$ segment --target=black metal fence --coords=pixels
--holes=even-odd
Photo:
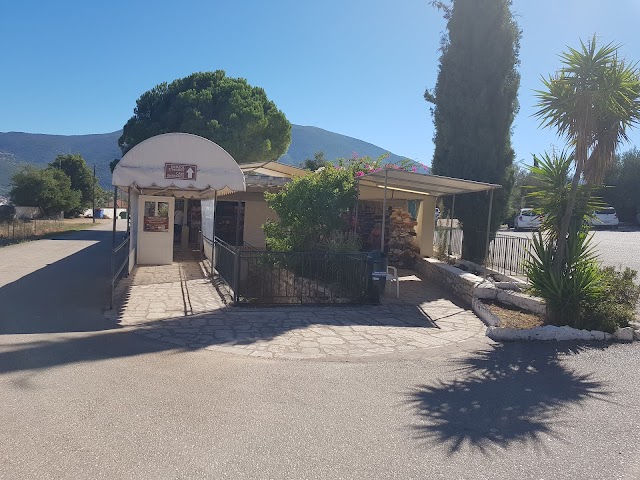
[[[307,305],[330,304],[359,304],[368,302],[366,253],[292,252],[276,252],[259,250],[247,244],[237,248],[216,237],[214,251],[214,265],[217,272],[233,291],[235,305],[265,305],[288,304]]]
[[[490,242],[488,255],[485,261],[486,266],[506,275],[525,275],[524,266],[525,261],[529,258],[532,242],[530,238],[496,233],[490,236]]]
[[[524,266],[525,260],[529,258],[532,240],[528,237],[512,235],[498,232],[490,234],[488,254],[484,262],[485,266],[506,275],[525,275]],[[439,253],[443,248],[450,255],[462,255],[463,231],[459,228],[438,227],[434,233],[434,246]],[[476,251],[484,252],[486,245],[486,232],[477,232],[473,240]]]
[[[213,264],[218,273],[232,289],[236,284],[236,275],[237,271],[236,256],[236,247],[230,245],[219,238],[216,238],[215,245],[213,252],[214,261]]]
[[[367,302],[367,274],[366,253],[293,252],[276,252],[252,250],[240,251],[239,258],[236,302],[242,304],[296,304],[300,305],[339,304],[359,304]]]

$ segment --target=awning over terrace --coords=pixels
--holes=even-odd
[[[137,145],[124,155],[114,170],[112,180],[113,185],[119,187],[132,187],[145,194],[160,194],[184,198],[211,199],[215,196],[238,191],[245,191],[245,176],[233,157],[217,144],[200,136],[184,133],[168,133],[149,138]]]
[[[475,193],[486,191],[490,193],[489,205],[487,218],[486,249],[488,249],[489,235],[494,190],[501,188],[501,185],[440,176],[428,175],[390,168],[386,168],[379,171],[366,174],[358,179],[359,200],[383,201],[383,208],[380,249],[384,251],[385,241],[385,225],[387,221],[387,200],[422,200],[418,221],[417,232],[420,238],[419,243],[421,254],[430,255],[434,252],[432,243],[435,213],[435,197],[453,196],[451,218],[453,218],[455,206],[455,196],[460,194]]]
[[[426,196],[444,196],[478,192],[500,189],[501,185],[441,176],[423,174],[394,169],[385,169],[359,177],[360,198],[364,200],[380,200],[384,198],[385,185],[388,198],[401,199],[420,199]]]

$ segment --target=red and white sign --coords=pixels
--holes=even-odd
[[[165,163],[165,179],[196,180],[197,174],[197,165],[187,164]]]

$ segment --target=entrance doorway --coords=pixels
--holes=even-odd
[[[236,245],[236,229],[238,216],[240,216],[238,243],[241,247],[244,243],[244,228],[245,202],[223,201],[218,201],[215,207],[215,220],[216,222],[215,229],[217,237],[228,244],[234,246]]]

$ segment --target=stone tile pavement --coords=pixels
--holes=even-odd
[[[127,293],[120,309],[113,317],[122,325],[137,329],[139,333],[149,338],[189,348],[199,348],[252,357],[280,359],[318,359],[367,357],[423,351],[439,347],[455,345],[472,340],[485,340],[485,325],[470,311],[458,305],[440,288],[426,284],[410,271],[400,271],[400,299],[395,299],[395,288],[388,288],[382,306],[363,306],[275,307],[263,308],[226,306],[217,290],[205,276],[200,264],[193,258],[183,256],[170,266],[138,266],[126,286]]]

